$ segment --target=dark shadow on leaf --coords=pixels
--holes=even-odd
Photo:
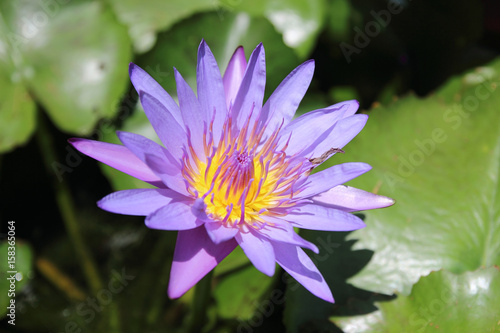
[[[335,300],[334,304],[328,303],[314,296],[294,280],[290,280],[287,287],[285,310],[285,324],[288,332],[342,332],[329,318],[336,316],[353,316],[366,314],[377,310],[375,302],[393,300],[395,296],[379,294],[352,286],[347,280],[363,269],[368,263],[373,255],[373,251],[367,250],[352,250],[356,240],[345,240],[349,232],[325,232],[310,230],[301,230],[301,236],[317,245],[320,250],[320,254],[308,253],[324,277],[331,289]],[[356,214],[360,218],[364,219],[364,215]]]

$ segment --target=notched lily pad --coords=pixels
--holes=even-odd
[[[457,273],[474,270],[482,266],[500,265],[500,243],[495,240],[500,238],[500,116],[497,108],[500,104],[500,59],[486,65],[488,75],[482,80],[465,79],[470,73],[452,79],[434,94],[423,99],[412,96],[402,98],[387,107],[379,107],[370,111],[370,119],[361,133],[345,148],[346,154],[336,156],[335,163],[355,161],[364,161],[374,168],[368,173],[351,181],[349,185],[395,198],[397,202],[393,207],[366,212],[367,227],[351,234],[352,238],[360,240],[355,247],[373,250],[374,256],[368,265],[349,281],[358,287],[387,294],[398,292],[408,294],[419,278],[441,268]],[[478,70],[473,70],[472,75],[478,75]]]
[[[354,332],[358,333],[367,332],[437,332],[500,332],[500,324],[498,314],[500,303],[498,296],[500,289],[500,271],[497,266],[457,275],[443,270],[434,272],[422,278],[414,286],[409,296],[400,295],[395,301],[377,303],[379,310],[366,316],[335,318],[331,319],[347,333]]]

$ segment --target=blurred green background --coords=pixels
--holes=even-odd
[[[0,216],[2,224],[0,250],[0,332],[480,332],[500,332],[500,4],[496,1],[386,0],[255,0],[121,0],[0,0]],[[174,97],[176,93],[173,70],[174,65],[194,88],[197,48],[202,37],[209,43],[222,71],[237,45],[244,45],[247,56],[260,41],[265,45],[267,65],[267,97],[293,68],[309,58],[316,59],[316,74],[299,110],[299,114],[349,99],[359,99],[362,111],[371,115],[366,127],[344,150],[325,164],[359,161],[370,163],[374,169],[349,184],[397,199],[397,204],[390,208],[362,213],[368,228],[351,233],[301,232],[303,236],[318,245],[321,254],[310,254],[329,284],[337,303],[333,305],[317,299],[280,270],[271,279],[252,267],[241,251],[236,251],[215,269],[211,298],[202,304],[191,290],[179,300],[169,300],[166,292],[176,233],[146,229],[142,218],[116,215],[99,210],[94,203],[113,190],[146,187],[141,182],[78,154],[66,141],[72,136],[118,143],[115,130],[127,130],[154,138],[154,133],[142,111],[128,77],[128,63],[132,61],[144,68]],[[15,326],[8,324],[8,223],[15,220],[17,270]],[[193,320],[197,303],[202,305],[204,321]]]

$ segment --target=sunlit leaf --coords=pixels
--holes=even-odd
[[[337,318],[333,318],[334,322],[338,325],[347,333],[380,332],[393,333],[406,332],[410,333],[415,332],[498,332],[500,328],[498,313],[500,306],[500,299],[498,295],[500,291],[500,272],[498,268],[492,267],[458,275],[445,271],[432,272],[429,276],[422,277],[414,286],[409,296],[401,296],[393,301],[376,303],[380,310],[365,316]]]
[[[278,0],[269,1],[261,0],[257,1],[241,0],[222,0],[221,5],[226,9],[232,11],[244,11],[255,17],[261,16],[266,17],[283,36],[284,43],[295,50],[300,58],[304,58],[309,54],[324,23],[326,11],[326,3],[322,0],[306,1],[296,0],[276,1]]]
[[[156,41],[156,35],[158,31],[165,30],[170,27],[175,23],[189,16],[201,11],[218,9],[218,0],[201,0],[173,1],[155,0],[151,1],[121,0],[114,0],[109,1],[120,20],[129,27],[129,33],[133,41],[135,50],[139,52],[146,52],[153,46]]]
[[[89,134],[96,122],[101,118],[114,116],[121,96],[127,84],[127,65],[131,58],[131,48],[129,38],[125,27],[118,23],[111,10],[102,3],[93,1],[75,1],[62,4],[58,2],[34,2],[26,0],[2,2],[1,8],[2,16],[8,28],[7,37],[2,39],[8,40],[7,51],[11,56],[13,64],[26,84],[47,111],[52,120],[61,130],[81,135]]]
[[[223,278],[214,290],[214,295],[216,302],[219,315],[224,318],[232,318],[240,320],[247,320],[251,318],[255,311],[256,311],[266,303],[266,307],[269,308],[268,301],[262,300],[264,293],[272,283],[273,279],[260,272],[253,266],[250,266],[235,272]],[[281,301],[284,297],[283,292],[281,292]],[[277,295],[273,294],[274,298]]]
[[[33,132],[35,127],[35,116],[36,112],[35,105],[25,88],[21,82],[13,82],[13,79],[9,72],[3,70],[1,62],[0,63],[0,85],[3,89],[0,89],[0,152],[8,151],[27,141]]]
[[[442,268],[458,273],[500,264],[500,242],[494,241],[500,237],[500,115],[497,108],[500,103],[500,61],[495,61],[480,70],[452,80],[434,95],[424,99],[408,96],[386,107],[375,108],[371,111],[367,126],[345,149],[346,154],[333,157],[332,162],[361,161],[372,164],[373,170],[351,182],[353,186],[380,193],[396,199],[396,204],[391,208],[366,212],[367,227],[350,235],[354,239],[360,239],[355,248],[366,248],[375,252],[368,266],[351,280],[357,287],[389,294],[398,291],[408,295],[412,286],[420,277]]]

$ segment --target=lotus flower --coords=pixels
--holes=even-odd
[[[349,212],[384,207],[394,204],[392,199],[342,185],[372,168],[364,163],[344,163],[313,174],[314,169],[337,152],[361,131],[367,120],[367,115],[357,114],[357,101],[347,101],[307,113],[291,120],[310,83],[314,72],[314,60],[306,61],[290,73],[263,105],[266,76],[264,47],[260,44],[255,48],[247,63],[243,48],[239,47],[231,58],[223,77],[209,47],[203,40],[198,49],[197,96],[178,71],[174,69],[179,104],[143,70],[134,64],[130,64],[130,78],[139,95],[144,110],[163,146],[140,135],[126,132],[116,133],[123,145],[119,145],[83,139],[70,139],[71,144],[82,153],[158,188],[124,190],[110,194],[98,202],[99,207],[113,213],[146,216],[145,223],[148,228],[178,231],[168,290],[170,298],[180,297],[218,264],[239,245],[256,269],[272,277],[277,263],[313,294],[329,302],[334,302],[332,294],[322,275],[302,248],[318,253],[318,247],[297,235],[294,228],[334,231],[350,231],[365,227],[363,221]]]

